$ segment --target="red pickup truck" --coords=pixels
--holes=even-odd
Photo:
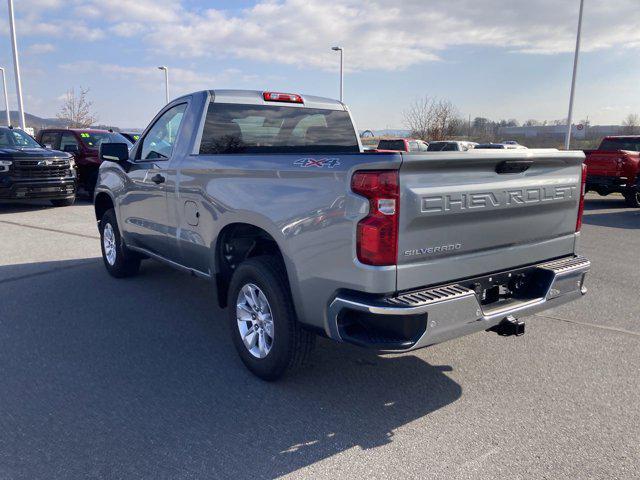
[[[375,151],[380,152],[426,152],[429,144],[419,139],[405,138],[396,138],[394,139],[381,139]]]
[[[640,207],[640,190],[638,186],[638,180],[640,176],[640,135],[634,136],[609,136],[604,138],[597,150],[585,151],[587,171],[586,191],[594,191],[603,196],[616,192],[623,194],[629,206]]]
[[[99,148],[102,143],[126,143],[129,147],[133,144],[119,133],[107,130],[91,129],[71,129],[53,128],[40,130],[36,138],[39,143],[51,149],[64,151],[73,155],[78,170],[78,185],[82,188],[92,197],[95,186],[99,166],[102,162],[99,158]]]

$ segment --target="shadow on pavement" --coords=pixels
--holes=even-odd
[[[144,262],[140,276],[121,281],[108,277],[99,258],[38,264],[47,271],[27,278],[3,280],[0,319],[0,478],[271,478],[292,472],[352,448],[370,449],[393,441],[394,430],[457,400],[462,388],[446,374],[451,367],[431,365],[412,355],[380,356],[365,350],[320,340],[308,367],[278,383],[263,383],[245,370],[232,347],[224,312],[217,308],[211,284],[174,271],[153,262]]]
[[[0,201],[0,215],[7,213],[18,213],[49,209],[53,209],[66,208],[64,207],[54,207],[49,201],[43,200],[21,201]],[[73,205],[92,205],[92,200],[88,198],[77,198]]]

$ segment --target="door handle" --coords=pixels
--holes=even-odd
[[[520,173],[525,171],[533,165],[533,161],[527,160],[507,160],[499,163],[496,167],[495,171],[499,174],[505,174]]]
[[[151,176],[151,181],[155,183],[156,184],[160,184],[165,182],[165,177],[158,173],[152,177]]]

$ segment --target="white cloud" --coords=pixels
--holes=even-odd
[[[459,46],[484,46],[501,48],[517,53],[549,55],[572,52],[574,47],[578,2],[565,0],[429,0],[336,0],[329,3],[325,0],[259,0],[253,7],[235,11],[189,7],[189,2],[176,0],[67,0],[63,12],[61,0],[22,0],[19,12],[24,17],[18,33],[55,37],[69,36],[84,41],[103,40],[107,34],[137,39],[152,52],[184,58],[229,57],[269,63],[326,69],[336,69],[336,53],[329,51],[332,44],[344,45],[348,70],[397,70],[421,63],[446,59],[447,49]],[[610,0],[589,0],[585,6],[583,44],[584,51],[613,48],[640,48],[640,30],[637,26],[638,0],[616,0],[614,8]]]
[[[92,61],[81,61],[59,65],[61,69],[67,72],[73,72],[76,76],[90,73],[104,75],[129,83],[133,82],[149,90],[157,90],[164,87],[164,77],[156,65],[140,66],[126,66],[109,63],[99,63]],[[251,81],[252,77],[243,74],[238,69],[226,69],[217,74],[206,74],[190,69],[172,67],[169,71],[170,83],[172,92],[179,94],[200,90],[210,89],[221,83],[228,83],[233,80],[240,82]]]
[[[194,13],[176,6],[172,11],[181,14],[162,17],[162,21],[148,25],[146,39],[150,46],[158,51],[184,57],[236,57],[267,62],[334,69],[337,61],[328,48],[337,43],[344,45],[349,68],[392,70],[439,59],[447,48],[463,45],[477,45],[505,48],[515,52],[534,54],[553,54],[570,52],[574,49],[578,2],[551,0],[531,0],[526,2],[509,0],[433,0],[428,3],[418,0],[399,2],[395,0],[342,0],[329,5],[323,0],[287,0],[276,2],[266,0],[236,14],[214,9]],[[614,9],[608,0],[594,0],[586,3],[582,48],[586,51],[615,47],[637,47],[640,43],[640,31],[636,24],[639,0],[618,0]]]
[[[28,54],[35,55],[48,53],[52,52],[56,50],[56,48],[53,44],[49,43],[35,43],[26,48],[26,53]]]

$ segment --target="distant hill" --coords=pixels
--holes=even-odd
[[[396,137],[408,137],[410,133],[410,130],[400,129],[387,129],[383,130],[371,130],[375,137],[385,137],[389,136]],[[359,133],[362,134],[363,130]]]
[[[25,120],[27,127],[32,127],[36,131],[46,128],[65,128],[66,124],[61,120],[57,118],[45,118],[25,112]],[[92,128],[103,129],[112,129],[116,131],[124,130],[125,131],[136,131],[141,129],[121,129],[115,126],[103,125],[98,125],[92,126]],[[15,126],[19,125],[19,115],[18,111],[12,111],[10,112],[11,124]],[[6,116],[5,110],[0,110],[0,125],[4,125]]]
[[[66,125],[62,121],[56,118],[44,118],[25,112],[25,121],[28,127],[31,127],[37,130],[44,128],[64,127]],[[10,113],[11,125],[19,125],[19,112],[11,110]],[[6,116],[5,110],[0,110],[0,124],[4,124]]]

